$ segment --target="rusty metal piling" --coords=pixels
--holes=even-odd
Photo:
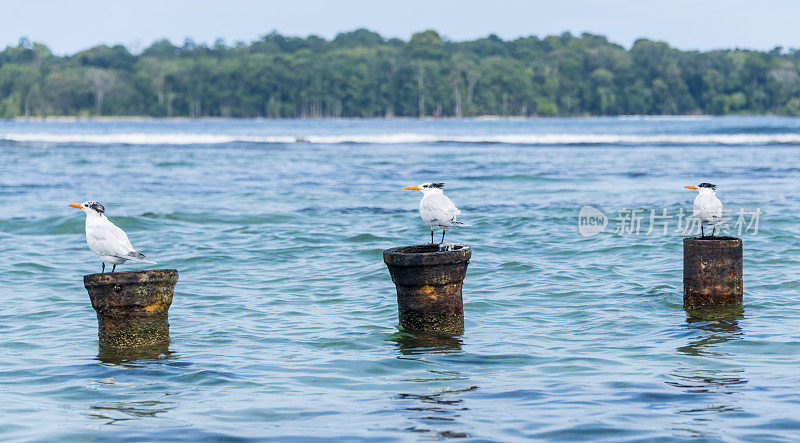
[[[734,306],[741,305],[743,300],[743,263],[742,240],[735,237],[693,237],[683,239],[684,251],[683,282],[684,286],[684,309],[688,311],[703,308],[722,306]]]
[[[467,245],[444,244],[426,244],[422,245],[407,246],[388,249],[383,252],[384,261],[396,286],[400,327],[407,331],[422,331],[456,335],[462,334],[464,330],[464,320],[462,294],[462,287],[471,255],[471,250]]]
[[[84,284],[98,317],[98,335],[101,349],[126,350],[142,349],[163,346],[169,343],[168,310],[172,302],[174,288],[178,279],[178,271],[173,269],[93,274],[84,276]]]

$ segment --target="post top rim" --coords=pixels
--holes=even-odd
[[[439,244],[425,244],[395,247],[387,249],[383,251],[384,262],[388,265],[406,266],[425,265],[432,265],[468,261],[471,257],[471,248],[467,245],[455,244],[450,244],[441,245]],[[443,250],[442,246],[452,248]]]
[[[152,269],[154,270],[130,271],[107,273],[101,273],[89,274],[84,276],[84,284],[86,287],[137,283],[143,283],[165,281],[178,281],[178,271],[175,269]]]
[[[715,236],[713,237],[684,237],[683,240],[684,243],[689,242],[724,242],[737,241],[741,242],[742,240],[741,238],[730,236]]]

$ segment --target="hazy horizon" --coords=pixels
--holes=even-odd
[[[600,3],[589,0],[577,0],[558,3],[550,2],[496,1],[489,4],[475,0],[457,2],[449,0],[430,3],[414,0],[400,4],[376,4],[355,0],[347,0],[332,4],[317,0],[298,0],[291,4],[245,0],[233,0],[228,3],[175,1],[167,3],[145,0],[135,3],[109,5],[97,0],[55,4],[34,0],[5,6],[6,23],[0,31],[0,48],[16,45],[21,37],[45,44],[57,55],[69,55],[94,46],[122,44],[136,54],[155,41],[165,37],[179,47],[187,37],[199,44],[212,45],[219,37],[229,45],[239,41],[248,43],[274,31],[287,35],[305,37],[313,34],[330,40],[339,33],[365,28],[389,38],[408,40],[413,33],[433,28],[445,38],[454,41],[472,40],[494,34],[506,40],[533,35],[541,37],[569,32],[576,36],[586,32],[605,36],[611,41],[628,48],[639,38],[664,41],[681,50],[747,49],[769,50],[777,46],[787,48],[800,47],[800,30],[796,29],[797,16],[795,4],[787,0],[774,0],[757,4],[741,1],[710,1],[699,4],[686,0],[680,0],[666,4],[632,4],[618,0]]]

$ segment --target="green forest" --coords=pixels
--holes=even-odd
[[[447,40],[431,30],[415,34],[407,41],[386,38],[362,28],[327,40],[313,35],[306,38],[284,36],[273,32],[249,44],[240,42],[230,45],[219,39],[213,46],[197,44],[189,38],[179,47],[166,40],[157,41],[136,55],[123,46],[97,46],[70,56],[54,56],[46,45],[24,39],[0,52],[0,117],[93,116],[209,117],[256,118],[381,117],[555,116],[670,114],[759,114],[800,115],[798,91],[799,51],[784,51],[780,46],[768,52],[735,49],[702,52],[678,50],[663,42],[640,39],[628,50],[600,35],[582,34],[579,38],[568,33],[540,38],[534,36],[505,41],[494,35],[472,41],[456,42]]]

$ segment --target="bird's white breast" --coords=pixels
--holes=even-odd
[[[719,223],[722,219],[722,211],[723,207],[721,202],[714,193],[710,192],[699,193],[695,200],[694,199],[693,212],[694,217],[698,218],[702,221],[711,224]]]
[[[420,216],[426,224],[438,226],[451,226],[456,220],[457,215],[461,213],[449,198],[442,193],[430,193],[425,195],[420,202]]]
[[[117,257],[122,258],[126,256],[134,250],[124,231],[115,225],[104,216],[98,215],[88,215],[86,221],[86,237],[88,246],[91,250],[105,259],[107,257]]]

